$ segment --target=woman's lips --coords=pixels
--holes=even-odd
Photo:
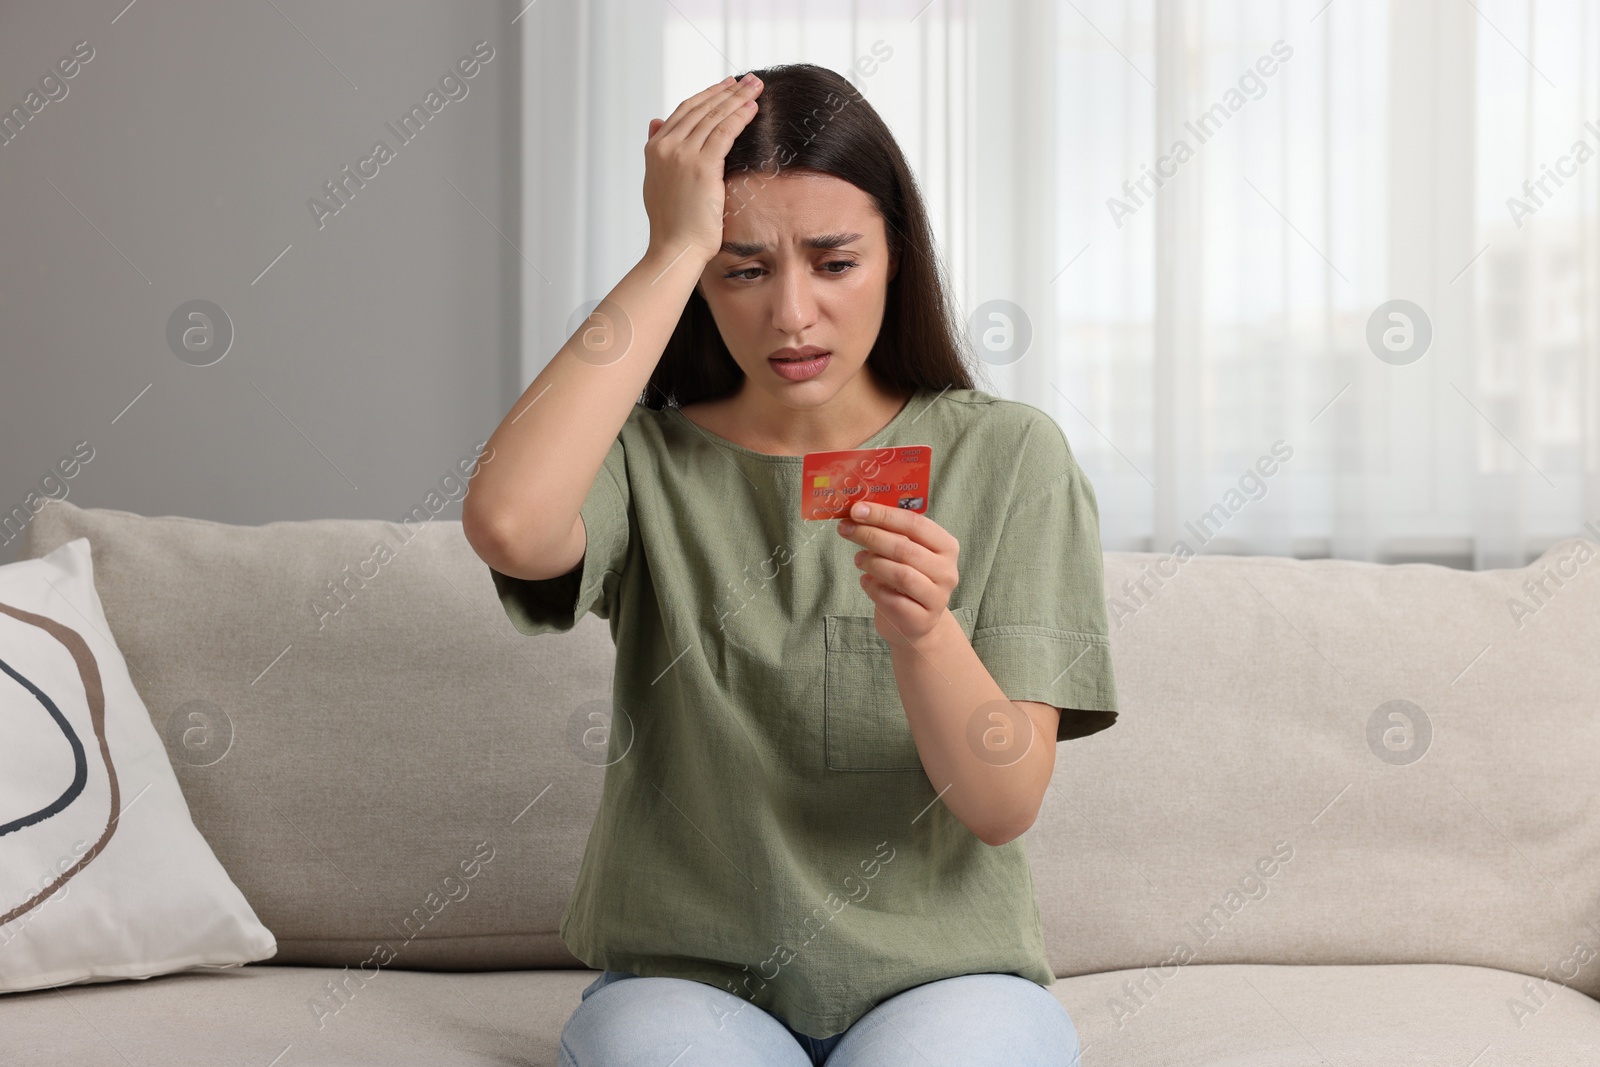
[[[769,359],[784,361],[797,361],[813,359],[830,353],[826,350],[814,345],[808,345],[797,348],[785,348],[777,350]]]
[[[769,357],[769,364],[777,374],[790,381],[803,381],[820,374],[827,366],[831,359],[831,353],[824,353],[820,355],[798,360],[787,360]]]

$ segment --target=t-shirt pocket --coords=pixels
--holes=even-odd
[[[825,615],[824,744],[825,765],[829,770],[853,771],[922,770],[922,762],[895,682],[891,646],[877,633],[874,615]],[[950,608],[970,640],[975,623],[975,609],[966,606]]]

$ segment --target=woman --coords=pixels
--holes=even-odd
[[[643,198],[651,226],[648,251],[536,378],[490,439],[496,462],[478,466],[462,521],[514,625],[524,634],[566,632],[589,610],[608,620],[618,651],[602,801],[559,932],[574,956],[600,970],[563,1030],[560,1063],[572,1067],[636,1064],[1067,1064],[1077,1061],[1076,1029],[1054,996],[1022,834],[1037,814],[1054,766],[1055,742],[1105,729],[1115,718],[1095,497],[1056,423],[1042,411],[975,390],[961,357],[924,210],[902,154],[873,108],[836,72],[805,64],[772,68],[706,88],[649,125]],[[840,522],[802,518],[801,457],[811,451],[929,445],[933,465],[925,512],[876,504]]]

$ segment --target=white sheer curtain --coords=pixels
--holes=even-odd
[[[599,0],[529,11],[525,35],[524,383],[644,249],[648,229],[639,194],[646,123],[724,74],[793,60],[820,63],[850,76],[891,126],[920,180],[956,297],[977,339],[1031,336],[1025,351],[980,345],[983,388],[1042,407],[1059,421],[1097,489],[1106,549],[1254,553],[1513,566],[1574,533],[1600,537],[1600,356],[1596,356],[1600,151],[1600,0],[1163,0],[754,2]]]

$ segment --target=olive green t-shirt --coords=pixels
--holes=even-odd
[[[838,535],[835,521],[801,519],[801,457],[758,453],[699,427],[676,409],[631,411],[581,507],[587,543],[582,563],[566,575],[533,582],[490,572],[515,629],[529,635],[568,631],[589,610],[608,620],[616,648],[613,705],[601,802],[559,930],[564,944],[589,967],[696,980],[733,992],[815,1038],[841,1033],[878,1002],[915,985],[966,973],[1001,972],[1052,984],[1023,837],[993,848],[947,810],[923,769],[896,685],[890,649],[875,630],[873,603],[859,584],[858,544]],[[923,390],[860,447],[929,444],[933,461],[926,514],[959,540],[959,582],[948,605],[1006,698],[1044,702],[1065,709],[1056,741],[1110,727],[1116,712],[1095,494],[1056,422],[1040,409],[975,390]]]

